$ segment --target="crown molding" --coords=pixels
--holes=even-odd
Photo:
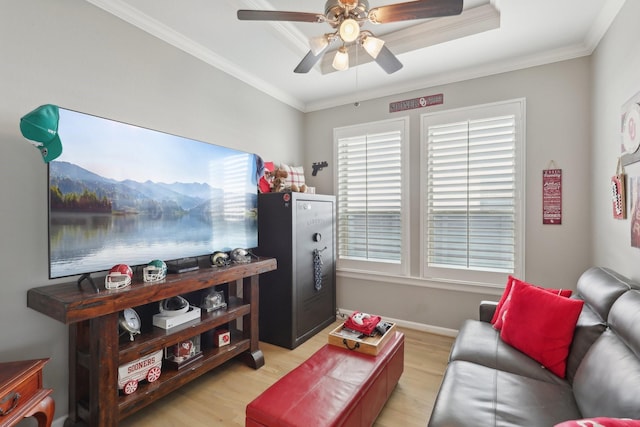
[[[407,93],[439,86],[495,75],[582,57],[590,55],[593,51],[583,44],[524,57],[489,63],[483,66],[481,65],[450,72],[427,77],[399,84],[388,85],[374,89],[363,89],[356,93],[307,103],[303,112],[312,112],[359,102],[391,96],[402,96]]]
[[[302,112],[310,112],[360,101],[395,95],[441,85],[478,78],[590,55],[595,49],[624,4],[626,0],[607,0],[598,18],[581,44],[553,51],[493,63],[450,72],[445,75],[431,76],[395,85],[387,85],[371,90],[361,90],[353,94],[305,103],[282,90],[246,71],[235,64],[120,0],[85,0],[90,3],[218,69],[270,96]],[[411,27],[381,36],[395,53],[399,54],[500,27],[499,0],[487,4],[466,10],[461,15],[431,20]],[[291,24],[284,22],[269,22],[274,34],[287,43],[293,50],[304,54],[308,49],[306,37]],[[240,0],[247,8],[264,9],[274,9],[268,0]],[[317,68],[334,72],[329,55],[325,54]],[[372,61],[367,54],[359,55],[359,65]],[[223,0],[235,4],[236,0]]]
[[[607,0],[604,5],[594,24],[590,29],[584,40],[585,44],[590,50],[591,54],[593,52],[606,33],[608,29],[619,12],[622,8],[626,0]]]

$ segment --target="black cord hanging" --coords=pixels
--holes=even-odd
[[[313,251],[313,257],[314,279],[314,288],[319,292],[322,288],[322,270],[323,262],[321,254],[326,249],[326,247],[321,250],[315,249]]]

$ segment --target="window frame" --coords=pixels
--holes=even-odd
[[[369,273],[373,272],[399,276],[407,276],[409,272],[410,252],[410,233],[409,190],[409,169],[410,121],[408,116],[333,128],[334,186],[337,206],[336,213],[336,248],[340,247],[339,222],[340,203],[339,184],[339,172],[340,168],[338,156],[338,144],[340,139],[363,136],[368,134],[392,131],[400,131],[401,135],[401,164],[400,168],[401,176],[401,237],[402,241],[401,245],[400,262],[396,263],[371,260],[359,260],[340,257],[340,251],[336,250],[336,268],[340,271],[363,272]]]
[[[523,277],[525,265],[525,217],[526,207],[524,194],[526,185],[525,179],[526,125],[526,98],[519,98],[500,102],[490,103],[422,114],[420,118],[420,233],[420,276],[424,279],[468,284],[472,285],[483,284],[505,284],[509,275]],[[515,151],[514,155],[515,167],[515,189],[514,202],[515,206],[514,267],[512,272],[495,272],[461,268],[433,267],[428,266],[426,241],[428,237],[428,213],[426,207],[428,192],[428,150],[429,126],[433,125],[454,123],[459,121],[489,118],[507,113],[515,115]]]

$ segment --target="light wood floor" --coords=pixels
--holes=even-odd
[[[199,426],[244,427],[246,405],[276,381],[312,355],[318,348],[327,343],[327,334],[341,322],[337,322],[293,350],[289,350],[265,343],[259,344],[266,360],[265,366],[257,370],[248,367],[241,361],[232,360],[204,375],[124,420],[120,425],[124,427],[152,426],[156,427]],[[378,427],[417,426],[424,427],[427,423],[446,364],[453,339],[414,330],[399,328],[405,335],[405,360],[404,371],[397,386],[374,425]]]

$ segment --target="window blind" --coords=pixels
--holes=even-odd
[[[516,122],[515,115],[502,115],[483,119],[462,121],[429,126],[427,130],[426,219],[425,247],[427,267],[442,267],[508,273],[514,272],[516,252]]]
[[[397,263],[401,263],[403,226],[402,203],[402,132],[398,130],[337,138],[337,144],[338,256],[342,258]]]

